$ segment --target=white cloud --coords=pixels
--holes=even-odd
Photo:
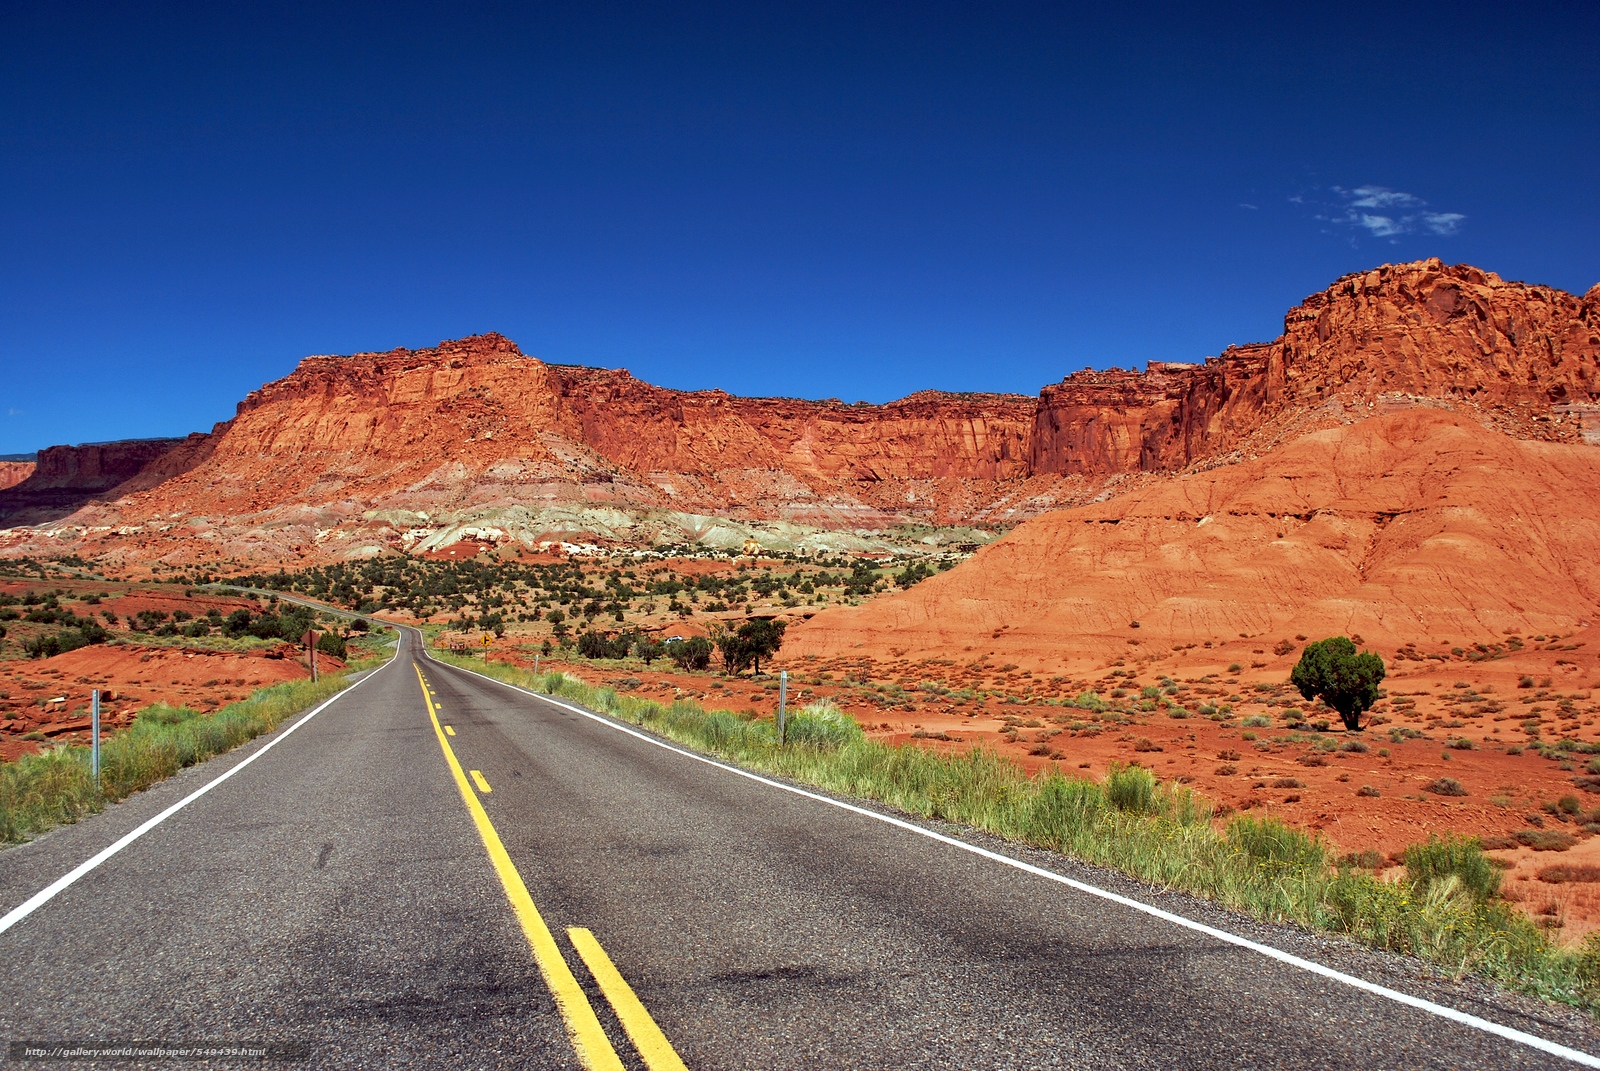
[[[1402,235],[1421,233],[1442,236],[1458,234],[1466,217],[1463,213],[1433,211],[1426,200],[1410,193],[1372,184],[1351,188],[1332,186],[1333,200],[1308,199],[1303,195],[1291,196],[1290,201],[1297,204],[1310,203],[1319,210],[1314,217],[1326,223],[1396,243]]]
[[[1466,217],[1459,213],[1433,213],[1429,212],[1421,214],[1423,225],[1434,234],[1445,235],[1453,235],[1459,231],[1461,222]]]
[[[1336,191],[1352,198],[1350,202],[1353,207],[1378,208],[1406,208],[1424,205],[1425,202],[1411,194],[1378,186],[1366,185],[1347,192],[1335,186]]]
[[[1365,213],[1360,213],[1357,221],[1359,225],[1365,228],[1375,237],[1386,237],[1405,232],[1405,224],[1390,217]]]

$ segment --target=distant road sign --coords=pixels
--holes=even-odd
[[[486,633],[481,638],[481,642],[483,646],[487,647],[491,645],[494,637],[490,634]]]

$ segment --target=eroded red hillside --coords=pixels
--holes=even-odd
[[[785,656],[931,656],[934,652],[990,655],[1034,669],[1103,666],[1109,660],[1261,636],[1354,634],[1390,650],[1421,641],[1495,642],[1509,633],[1564,633],[1588,627],[1600,611],[1600,451],[1591,445],[1517,440],[1459,414],[1418,408],[1313,433],[1255,460],[1179,476],[1132,494],[1035,518],[955,569],[890,598],[818,616],[794,632]]]

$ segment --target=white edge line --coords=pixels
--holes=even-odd
[[[283,730],[257,751],[214,779],[165,809],[95,854],[0,918],[0,934],[5,933],[80,879],[153,829],[165,820],[234,776],[260,758],[334,702],[356,689],[393,663],[399,652],[399,648],[387,663],[367,673],[362,679],[338,692]]]
[[[1119,894],[875,811],[764,777],[677,746],[593,712],[471,670],[463,670],[484,679],[573,712],[664,749],[748,779],[906,830],[1085,893],[1259,954],[1316,975],[1392,1001],[1590,1067],[1600,1068],[1600,1057],[1456,1009],[1386,987]],[[425,658],[447,668],[462,669],[434,660],[423,647]]]

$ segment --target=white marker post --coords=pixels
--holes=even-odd
[[[92,737],[91,752],[91,767],[97,790],[100,783],[100,690],[95,688],[92,692],[91,719],[91,733]]]
[[[780,671],[779,692],[779,702],[777,714],[777,726],[780,744],[786,743],[786,705],[787,671]]]
[[[537,676],[539,672],[540,656],[539,654],[535,654],[535,666],[534,668],[535,676]]]

